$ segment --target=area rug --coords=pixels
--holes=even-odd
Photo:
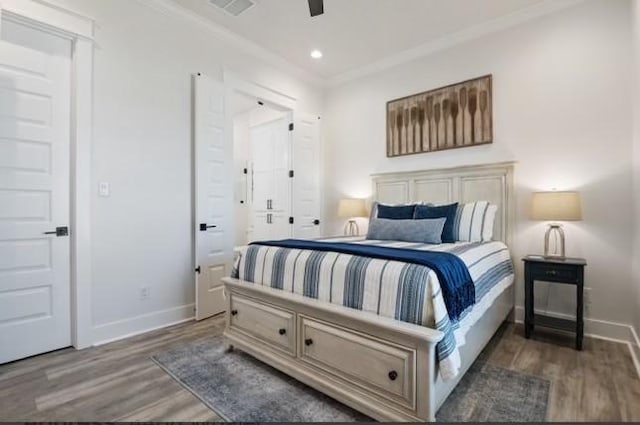
[[[167,352],[152,356],[153,360],[171,376],[226,421],[239,422],[345,422],[373,421],[367,417],[238,350],[228,351],[223,337],[215,336],[196,340]],[[442,422],[477,421],[505,421],[510,422],[533,421],[544,421],[546,417],[550,381],[493,366],[484,362],[481,357],[470,369],[436,415],[437,420]]]

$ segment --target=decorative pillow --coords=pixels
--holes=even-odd
[[[370,221],[367,239],[380,240],[388,240],[434,244],[441,244],[441,240],[442,230],[446,222],[446,218],[426,219],[419,220],[409,219],[389,219],[377,218]]]
[[[378,218],[398,220],[403,219],[413,219],[415,210],[416,204],[399,205],[388,205],[376,203],[372,207],[372,218]]]
[[[439,206],[421,205],[416,206],[414,217],[416,219],[427,219],[444,218],[446,219],[441,238],[443,243],[452,243],[456,241],[454,230],[454,223],[458,209],[458,203],[454,203],[452,204]]]
[[[471,242],[488,241],[492,240],[495,217],[497,212],[497,205],[493,205],[486,201],[477,201],[460,205],[457,210],[454,225],[454,232],[457,241],[467,241]]]

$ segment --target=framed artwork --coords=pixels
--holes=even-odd
[[[485,76],[387,102],[387,157],[391,157],[430,152],[492,143],[493,130],[492,125],[492,75]]]

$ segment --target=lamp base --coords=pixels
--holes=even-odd
[[[344,231],[344,235],[347,236],[359,236],[359,228],[356,221],[354,220],[349,220],[345,226]]]
[[[566,258],[565,255],[565,237],[564,232],[561,225],[553,223],[548,225],[549,226],[545,234],[544,247],[544,256],[545,258],[562,260]],[[554,245],[553,250],[551,250],[550,241],[553,234]]]

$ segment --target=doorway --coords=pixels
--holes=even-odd
[[[235,246],[242,246],[254,241],[292,237],[292,210],[291,199],[292,195],[291,170],[291,131],[289,130],[292,112],[276,105],[272,105],[251,96],[236,92],[232,97],[233,119],[234,169],[234,188]]]
[[[297,112],[295,100],[265,88],[226,74],[223,82],[198,73],[194,77],[194,235],[196,303],[196,319],[200,320],[226,310],[222,278],[230,274],[235,249],[257,240],[292,237],[303,238],[317,238],[321,233],[320,146],[319,116]]]

